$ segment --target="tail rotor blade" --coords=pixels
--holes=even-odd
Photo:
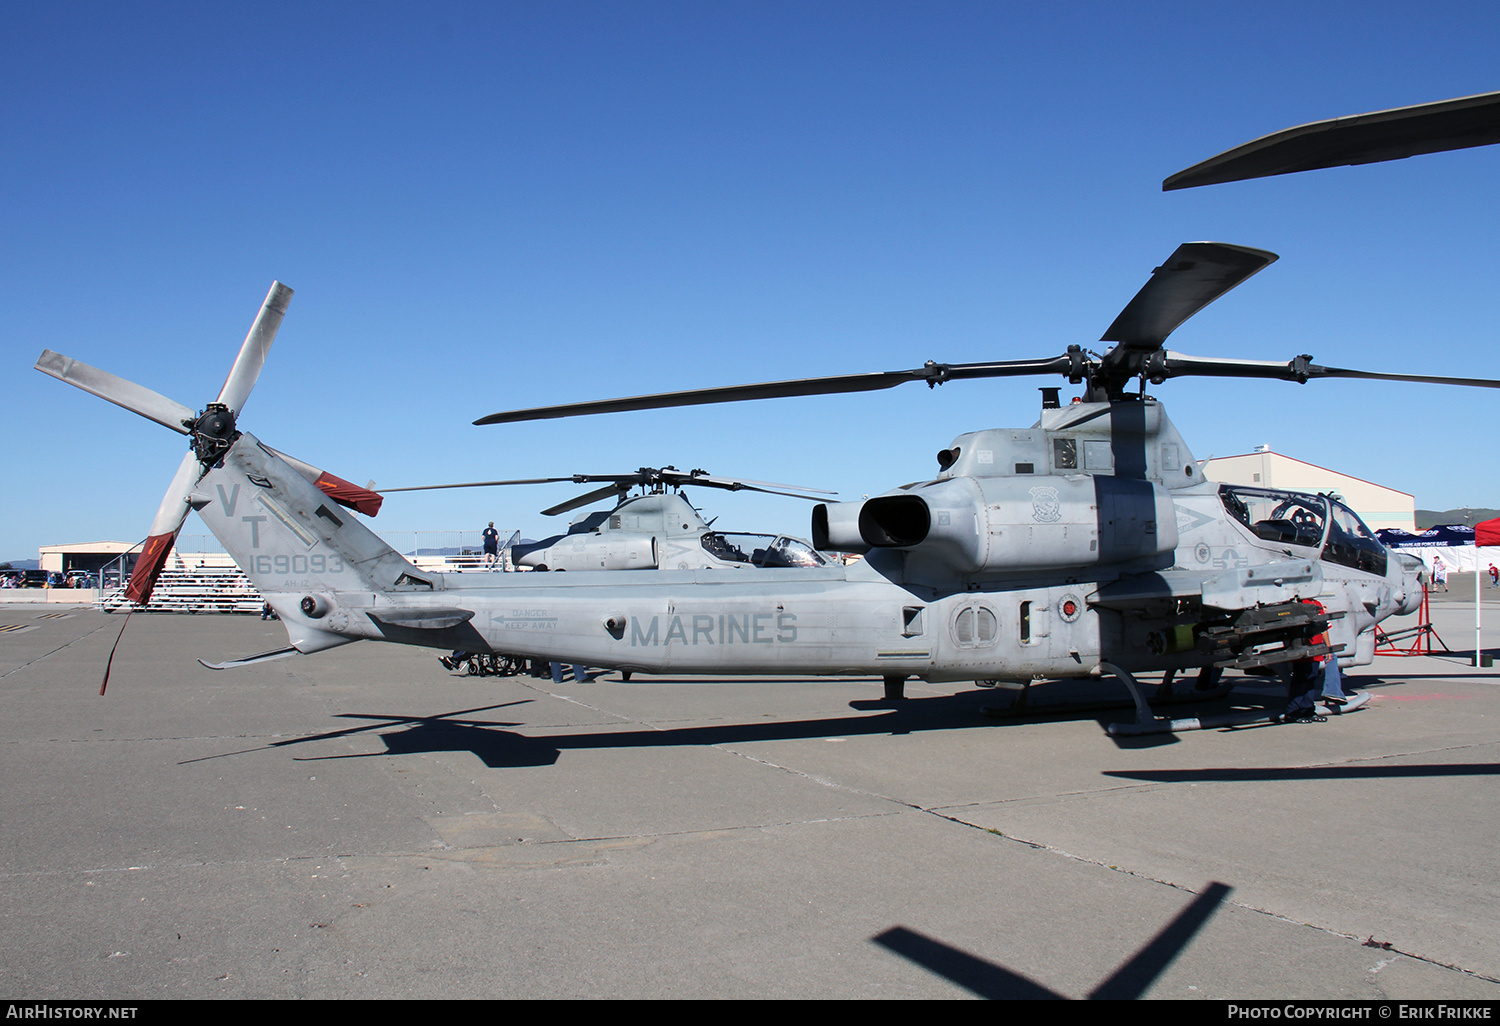
[[[240,412],[257,380],[293,294],[293,290],[278,281],[273,283],[222,388],[217,401],[236,414]]]
[[[115,404],[181,434],[189,434],[189,425],[198,417],[195,411],[160,394],[112,374],[50,350],[44,350],[35,365],[35,369]]]
[[[160,506],[152,525],[141,556],[137,560],[126,594],[127,600],[140,605],[146,604],[163,569],[176,537],[189,511],[188,496],[203,474],[203,468],[191,450],[184,457]]]
[[[377,516],[384,500],[383,495],[370,488],[363,488],[284,452],[263,446],[290,465],[316,487],[340,504],[371,517]]]

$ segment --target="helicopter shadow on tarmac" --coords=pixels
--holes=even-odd
[[[526,728],[525,722],[484,718],[475,716],[532,702],[528,699],[432,714],[366,713],[347,712],[336,715],[340,720],[365,721],[355,726],[269,742],[262,748],[223,753],[206,758],[215,759],[271,748],[291,747],[373,733],[383,743],[385,751],[296,757],[297,761],[320,761],[423,754],[470,752],[490,769],[550,766],[566,751],[696,746],[878,735],[898,736],[936,730],[977,730],[1093,719],[1103,731],[1117,716],[1097,713],[1097,706],[1071,710],[1065,706],[1036,707],[1024,715],[990,716],[985,711],[996,703],[996,691],[976,689],[948,695],[912,697],[894,703],[876,699],[850,701],[854,715],[810,719],[667,728],[629,729],[611,728],[534,737],[509,728]],[[1120,748],[1138,748],[1176,743],[1175,735],[1142,738],[1109,738]],[[1124,712],[1129,702],[1114,705]]]
[[[375,721],[360,726],[274,742],[266,747],[284,747],[385,730],[377,735],[387,749],[383,752],[298,757],[300,762],[402,755],[470,752],[491,769],[547,766],[555,764],[563,752],[606,749],[700,747],[739,743],[869,735],[900,735],[919,731],[992,727],[1002,725],[982,718],[977,711],[983,696],[962,692],[958,695],[906,699],[896,709],[879,702],[850,704],[888,709],[882,714],[762,723],[721,724],[663,729],[611,729],[534,737],[503,728],[521,727],[525,724],[458,718],[503,707],[496,706],[423,716],[343,713],[338,718]]]
[[[1500,775],[1500,763],[1458,763],[1378,766],[1248,767],[1222,767],[1195,769],[1159,770],[1105,771],[1104,776],[1157,783],[1258,782],[1264,781],[1319,780],[1351,781],[1380,779]]]
[[[899,925],[872,938],[873,942],[985,999],[1039,1000],[1066,999],[1063,995],[1016,972]],[[1226,898],[1232,888],[1214,881],[1154,937],[1087,995],[1088,1000],[1127,1000],[1140,998],[1185,948]]]
[[[989,728],[1027,725],[1036,719],[993,720],[979,716],[979,709],[994,698],[988,692],[977,690],[945,696],[907,699],[895,708],[877,701],[849,703],[867,708],[885,708],[880,714],[769,723],[732,724],[659,730],[597,731],[533,738],[505,729],[523,726],[520,722],[480,717],[498,710],[531,703],[530,699],[427,715],[344,713],[338,719],[367,721],[351,727],[275,741],[259,749],[223,753],[216,758],[375,733],[387,749],[383,752],[295,757],[299,762],[422,754],[470,752],[492,769],[554,765],[563,751],[611,748],[697,746],[821,737],[911,733],[928,730]],[[1067,997],[1019,973],[899,924],[869,938],[874,944],[985,999],[1063,999]],[[1087,995],[1090,1000],[1131,999],[1143,996],[1221,906],[1232,888],[1215,881]],[[1054,714],[1044,717],[1052,720],[1090,718]]]

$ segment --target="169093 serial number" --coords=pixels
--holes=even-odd
[[[311,574],[327,574],[342,573],[345,569],[344,562],[340,556],[319,554],[307,555],[258,555],[254,557],[254,572],[261,575]]]

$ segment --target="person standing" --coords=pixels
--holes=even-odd
[[[1336,655],[1328,653],[1298,659],[1287,667],[1286,679],[1288,690],[1287,702],[1280,716],[1272,716],[1272,722],[1281,723],[1308,722],[1325,722],[1327,717],[1318,712],[1316,706],[1318,698],[1322,696],[1325,683],[1326,661],[1336,661]],[[1327,645],[1327,636],[1326,631],[1312,636],[1307,641],[1309,647]],[[1302,599],[1304,603],[1313,607],[1320,617],[1326,609],[1318,600]]]
[[[1434,591],[1439,587],[1443,592],[1447,592],[1448,570],[1446,565],[1440,556],[1434,559],[1433,574]]]
[[[488,527],[483,531],[484,567],[493,568],[498,561],[498,533],[493,522],[489,522]]]

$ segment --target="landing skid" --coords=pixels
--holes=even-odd
[[[1080,712],[1091,712],[1135,708],[1139,717],[1143,708],[1147,717],[1155,718],[1151,708],[1140,695],[1133,677],[1127,685],[1131,692],[1130,699],[1100,699],[1039,703],[1030,702],[1030,683],[1026,684],[1008,706],[983,706],[983,715],[995,718],[1016,718]],[[1156,706],[1181,705],[1204,702],[1224,697],[1232,690],[1233,684],[1214,683],[1209,689],[1173,690],[1174,674],[1170,670],[1159,686],[1151,704]]]
[[[1132,723],[1112,723],[1105,728],[1111,736],[1137,736],[1270,723],[1276,722],[1275,714],[1264,712],[1248,712],[1228,713],[1212,716],[1175,719],[1157,717],[1146,703],[1141,693],[1139,683],[1126,671],[1107,663],[1101,663],[1101,668],[1123,682],[1130,692],[1137,711],[1137,719]],[[1343,707],[1333,707],[1320,702],[1315,710],[1319,716],[1357,711],[1368,703],[1370,695],[1362,692],[1352,696]],[[1230,687],[1224,687],[1221,693],[1227,693]]]
[[[1317,703],[1316,710],[1319,715],[1340,715],[1353,712],[1366,706],[1369,702],[1371,695],[1367,692],[1358,692],[1348,698],[1347,702],[1341,707],[1321,701]]]

